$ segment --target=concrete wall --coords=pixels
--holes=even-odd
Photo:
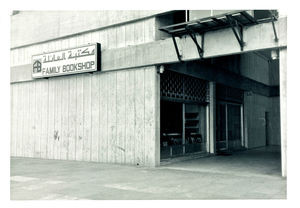
[[[127,69],[122,71],[100,72],[43,79],[31,80],[31,56],[37,54],[70,48],[94,42],[100,42],[102,51],[133,46],[154,41],[156,24],[155,15],[160,11],[93,11],[91,12],[22,12],[12,17],[12,47],[18,47],[11,49],[11,68],[13,72],[13,77],[11,85],[11,155],[16,156],[55,159],[78,160],[128,164],[137,164],[151,166],[158,165],[160,160],[159,144],[159,82],[159,77],[154,66]],[[118,62],[118,59],[109,59],[102,57],[102,66],[110,62]],[[137,61],[133,55],[127,62],[131,63]]]
[[[159,100],[159,78],[154,67],[146,67],[121,71],[65,76],[11,84],[11,156],[34,157],[52,159],[77,160],[129,164],[137,164],[151,166],[159,164],[159,109]]]
[[[11,47],[17,47],[42,41],[46,41],[51,39],[58,38],[74,34],[106,27],[135,20],[152,16],[166,12],[165,10],[115,10],[103,10],[99,11],[23,11],[11,17]]]
[[[266,145],[266,129],[265,112],[268,111],[269,107],[269,99],[268,97],[255,94],[249,94],[245,93],[244,100],[244,118],[246,125],[245,124],[246,131],[245,131],[247,135],[246,138],[246,147],[248,148],[252,148],[264,146]]]
[[[263,83],[267,85],[269,85],[270,81],[269,66],[268,61],[255,54],[256,53],[249,53],[241,54],[240,57],[240,73],[241,75],[257,81]]]
[[[244,98],[244,107],[245,119],[247,119],[245,128],[247,128],[245,132],[248,139],[248,147],[252,148],[266,145],[266,134],[267,134],[269,143],[271,145],[280,145],[280,120],[279,101],[279,97],[268,97],[246,92]],[[258,81],[267,85],[278,85],[278,65],[276,65],[276,61],[271,61],[269,66],[269,61],[254,53],[247,53],[245,54],[241,54],[240,59],[240,69],[241,75],[252,79]],[[269,116],[267,133],[266,129],[265,112],[268,112]]]
[[[66,49],[71,47],[75,47],[86,44],[91,43],[97,42],[101,43],[101,49],[102,51],[106,50],[131,46],[154,41],[155,39],[155,18],[153,17],[151,18],[143,19],[139,21],[129,23],[121,25],[114,26],[91,32],[82,34],[75,35],[68,37],[64,38],[36,44],[14,49],[11,50],[11,66],[17,66],[21,65],[30,64],[32,55],[40,54],[45,52],[45,53],[53,51]],[[29,33],[31,31],[22,33],[16,31],[12,34],[18,33],[24,35],[24,40],[26,37],[34,39],[34,34]]]
[[[270,81],[270,85],[274,86],[278,86],[279,84],[279,61],[277,60],[270,60],[269,65],[270,63],[269,67]]]
[[[269,99],[270,103],[269,114],[269,120],[268,133],[270,145],[279,145],[281,144],[280,129],[280,101],[279,97],[273,97]]]

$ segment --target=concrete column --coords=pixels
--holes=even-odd
[[[280,127],[281,137],[281,164],[282,176],[285,177],[287,176],[287,99],[287,49],[285,48],[281,49],[280,48],[279,56],[280,60],[279,61],[280,66],[279,64],[280,84],[280,123],[281,129]]]
[[[216,83],[214,82],[209,82],[209,95],[210,99],[209,106],[209,153],[216,153]]]
[[[155,98],[155,115],[156,113],[155,120],[156,118],[155,123],[155,166],[160,166],[160,100],[160,75],[161,74],[157,73],[155,75],[155,89],[156,93]]]
[[[245,147],[245,134],[244,129],[245,131],[244,124],[244,108],[242,104],[240,108],[241,116],[241,143],[242,147]]]

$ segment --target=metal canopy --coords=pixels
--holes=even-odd
[[[204,36],[205,32],[210,31],[231,27],[234,34],[241,48],[241,51],[243,51],[243,46],[246,44],[243,40],[243,27],[246,26],[268,22],[272,22],[274,33],[275,39],[273,40],[278,41],[278,39],[274,23],[274,21],[278,19],[270,12],[270,17],[261,19],[255,19],[252,15],[248,14],[246,10],[241,10],[239,11],[235,11],[216,16],[212,16],[200,19],[182,23],[166,26],[160,28],[158,29],[169,34],[172,36],[175,48],[179,61],[182,61],[179,52],[176,41],[175,36],[180,38],[185,35],[189,35],[191,37],[197,48],[200,58],[202,58],[204,50],[203,48],[204,42]],[[202,42],[200,45],[197,41],[196,36],[197,33],[202,36]]]

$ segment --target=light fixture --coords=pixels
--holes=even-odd
[[[271,59],[274,60],[279,59],[278,50],[274,49],[272,50],[271,51]]]
[[[161,75],[164,71],[164,65],[160,65],[159,68],[159,72]]]

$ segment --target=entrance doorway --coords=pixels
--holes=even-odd
[[[207,132],[208,124],[207,126],[208,118],[208,103],[209,99],[208,82],[204,80],[169,70],[165,70],[160,76],[161,103],[160,106],[160,129],[161,133],[160,145],[161,159],[171,158],[173,157],[196,153],[207,153]]]
[[[243,130],[243,108],[241,104],[238,104],[226,102],[218,102],[217,105],[217,133],[216,144],[217,152],[230,151],[234,151],[242,149],[244,147]]]
[[[167,158],[174,155],[181,154],[182,154],[182,140],[183,136],[182,123],[183,118],[182,117],[182,103],[176,102],[165,101],[161,101],[161,133],[160,138],[161,138],[160,142],[161,158]]]
[[[160,141],[161,159],[162,159],[184,155],[194,153],[206,152],[207,127],[206,125],[207,105],[185,103],[181,102],[176,102],[161,100],[161,143]]]

